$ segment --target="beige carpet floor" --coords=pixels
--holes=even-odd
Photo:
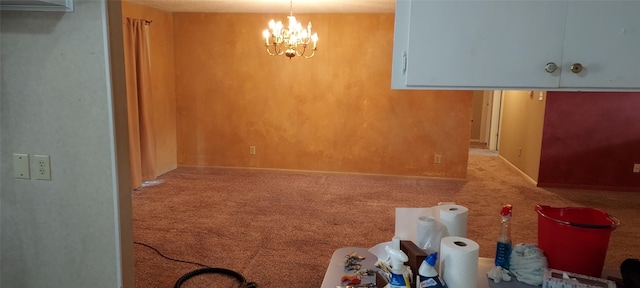
[[[469,155],[468,180],[449,180],[406,177],[222,168],[178,168],[133,193],[134,240],[154,246],[166,256],[236,270],[263,287],[319,287],[334,249],[348,246],[367,247],[390,240],[394,233],[395,207],[429,207],[441,202],[455,202],[469,208],[468,237],[480,244],[480,257],[493,257],[499,226],[499,209],[504,204],[513,204],[513,243],[537,243],[537,215],[534,210],[536,203],[558,207],[579,206],[602,208],[622,221],[621,226],[612,234],[605,267],[617,267],[628,257],[640,257],[640,193],[537,188],[495,154],[477,151]],[[172,287],[179,277],[199,266],[171,261],[163,258],[147,247],[135,245],[136,287]],[[183,287],[238,287],[216,275],[191,281]]]

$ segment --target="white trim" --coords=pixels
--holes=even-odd
[[[532,178],[527,174],[516,166],[501,155],[498,155],[501,159],[511,167],[518,172],[528,181],[535,186],[537,186],[537,181]]]
[[[503,98],[501,90],[495,90],[493,93],[492,105],[491,114],[490,135],[488,141],[490,150],[495,151],[499,150],[499,135],[501,122],[502,106],[502,100]]]
[[[361,176],[384,177],[396,178],[417,179],[447,180],[454,181],[467,181],[467,178],[452,178],[432,176],[409,175],[393,174],[366,173],[362,172],[329,171],[317,170],[307,170],[293,169],[277,168],[255,167],[227,166],[214,166],[216,165],[209,166],[187,165],[180,165],[175,169],[184,168],[203,168],[220,169],[251,170],[271,171],[282,172],[298,173],[319,174],[327,174],[348,175]]]
[[[103,50],[104,48],[105,71],[107,96],[108,120],[111,145],[110,158],[112,168],[112,187],[114,211],[115,252],[116,262],[118,266],[116,270],[117,287],[123,287],[122,267],[121,242],[119,192],[118,169],[117,163],[116,146],[114,110],[111,71],[111,62],[110,55],[108,23],[109,19],[108,11],[106,1],[100,1],[102,18]]]

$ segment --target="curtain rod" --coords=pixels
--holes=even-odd
[[[137,19],[143,21],[144,21],[144,23],[148,25],[152,23],[154,21],[145,19],[139,18],[141,19]],[[122,18],[125,19],[134,19],[136,18],[124,17]]]

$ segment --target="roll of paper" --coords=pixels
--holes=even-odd
[[[453,236],[466,237],[467,233],[467,228],[468,208],[460,205],[450,204],[445,205],[440,205],[436,206],[440,222],[447,227],[448,235]]]
[[[479,253],[479,245],[472,240],[462,237],[453,236],[443,237],[441,241],[439,266],[440,274],[448,287],[463,288],[477,288],[478,261]]]

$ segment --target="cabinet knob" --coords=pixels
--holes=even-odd
[[[549,73],[552,73],[556,71],[557,70],[557,66],[554,62],[550,62],[545,65],[545,71]]]
[[[583,66],[579,63],[574,63],[571,67],[571,71],[574,73],[579,73],[583,70]]]

